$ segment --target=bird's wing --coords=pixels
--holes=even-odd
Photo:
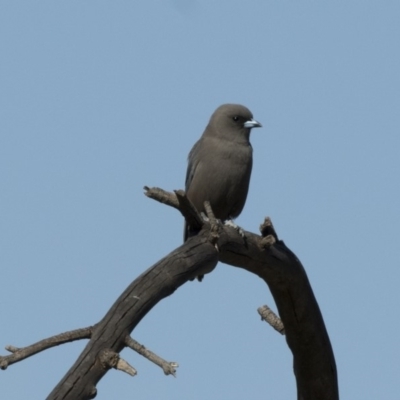
[[[201,140],[197,141],[191,150],[188,157],[188,164],[185,183],[185,188],[186,192],[188,191],[191,183],[195,174],[196,169],[199,164],[199,153],[202,146],[201,144]],[[190,228],[187,223],[185,219],[184,226],[184,242],[186,241],[189,235]]]
[[[199,163],[199,154],[201,147],[201,138],[200,140],[196,142],[189,154],[188,159],[188,164],[185,183],[185,190],[187,191],[189,188],[192,181],[197,167]]]

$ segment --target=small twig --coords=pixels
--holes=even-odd
[[[128,362],[121,358],[119,354],[115,352],[110,349],[105,349],[100,352],[99,356],[99,360],[103,368],[112,368],[123,371],[123,372],[127,373],[132,376],[135,376],[137,373],[136,369],[131,366]]]
[[[144,186],[145,194],[148,197],[170,206],[179,210],[179,202],[176,196],[172,193],[156,187],[149,188],[148,186]]]
[[[170,374],[176,377],[176,369],[179,365],[175,362],[169,362],[163,359],[151,351],[147,349],[128,335],[125,340],[126,346],[129,347],[138,353],[157,365],[162,368],[166,376]]]
[[[262,237],[259,242],[261,246],[261,248],[267,249],[269,248],[276,243],[276,240],[274,236],[272,235],[267,235],[269,236]]]
[[[264,220],[264,221],[260,226],[260,231],[262,236],[265,237],[272,235],[275,239],[275,241],[278,241],[279,239],[277,234],[272,223],[271,219],[268,217],[267,216]]]
[[[132,376],[134,376],[137,374],[137,370],[131,366],[128,362],[121,358],[120,357],[115,368],[118,370],[120,370]]]
[[[5,346],[6,350],[12,353],[12,354],[5,356],[0,356],[0,368],[4,370],[10,365],[17,362],[27,358],[33,355],[45,350],[65,343],[83,339],[89,339],[91,336],[93,328],[92,326],[84,328],[75,330],[59,334],[42,340],[29,346],[20,348],[11,345]]]
[[[200,230],[204,223],[203,219],[198,211],[186,196],[186,193],[182,190],[175,190],[174,193],[168,192],[160,188],[155,187],[151,188],[145,186],[144,188],[146,196],[162,203],[170,206],[180,211],[188,223],[192,228]]]
[[[285,334],[285,331],[284,326],[280,318],[266,305],[263,306],[258,308],[258,310],[257,310],[260,315],[262,320],[266,321],[268,323],[277,331],[283,335]]]

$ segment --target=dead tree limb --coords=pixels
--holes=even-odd
[[[126,339],[126,346],[132,349],[145,357],[163,369],[165,375],[170,375],[176,376],[176,367],[178,367],[178,363],[174,362],[168,362],[149,350],[129,336]]]
[[[317,399],[322,400],[339,400],[336,364],[332,348],[322,315],[305,271],[299,260],[286,246],[283,241],[277,240],[277,236],[268,218],[262,228],[262,238],[246,231],[246,243],[237,235],[229,235],[224,229],[221,233],[218,242],[220,251],[219,260],[230,265],[242,268],[257,275],[266,282],[273,296],[285,329],[285,336],[294,358],[294,372],[296,377],[298,396],[299,400]]]
[[[47,398],[52,400],[59,399],[78,400],[90,399],[95,396],[97,383],[106,373],[110,369],[109,365],[100,362],[98,356],[105,348],[118,354],[127,344],[126,339],[135,327],[147,313],[162,299],[172,294],[176,289],[189,280],[194,278],[201,273],[206,273],[213,269],[218,261],[218,254],[216,248],[207,239],[208,231],[204,230],[198,236],[194,237],[168,255],[138,277],[123,293],[96,327],[89,342],[75,363]]]
[[[83,339],[90,339],[93,327],[88,327],[67,332],[57,335],[51,337],[40,341],[29,346],[21,348],[10,345],[6,346],[6,350],[13,354],[5,356],[0,356],[0,368],[4,370],[10,365],[23,360],[40,352],[59,345],[70,342]]]
[[[91,328],[89,342],[77,360],[64,377],[49,395],[47,400],[82,400],[94,398],[97,392],[96,385],[110,368],[117,368],[134,375],[135,370],[118,356],[123,347],[134,347],[129,335],[146,314],[162,299],[170,295],[179,287],[189,280],[212,271],[219,261],[244,269],[255,274],[266,282],[274,298],[285,332],[285,337],[294,357],[294,370],[297,384],[298,400],[339,400],[335,361],[330,342],[321,313],[304,269],[297,258],[278,237],[269,219],[265,221],[261,228],[261,236],[246,231],[243,238],[235,229],[217,223],[211,217],[211,223],[205,222],[186,198],[183,192],[169,193],[157,188],[146,188],[146,195],[180,210],[191,225],[200,229],[199,234],[190,238],[181,246],[146,271],[129,285],[101,321]],[[170,363],[170,374],[176,363]]]
[[[283,335],[285,334],[285,332],[283,324],[281,319],[266,305],[263,306],[258,308],[258,312],[263,320],[270,324],[275,330]]]

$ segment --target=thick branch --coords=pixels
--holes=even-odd
[[[298,393],[298,399],[310,399],[333,400],[339,399],[336,366],[333,352],[324,321],[304,268],[293,252],[280,240],[269,218],[260,226],[262,237],[246,231],[244,240],[236,231],[225,226],[220,226],[219,237],[217,244],[220,252],[219,260],[227,264],[245,269],[257,275],[265,281],[269,287],[277,306],[279,314],[285,328],[286,339],[294,358],[294,371],[296,376]]]
[[[89,342],[75,363],[47,398],[53,400],[57,399],[80,400],[93,398],[96,393],[95,388],[98,382],[110,368],[99,359],[99,355],[105,350],[119,354],[126,345],[126,339],[134,328],[149,311],[162,299],[170,295],[179,287],[190,279],[210,271],[215,267],[218,261],[218,254],[215,246],[208,241],[208,231],[202,231],[196,236],[191,238],[178,248],[139,276],[123,293],[96,327]]]
[[[334,356],[322,316],[304,269],[298,259],[278,238],[271,222],[267,219],[261,227],[262,237],[246,231],[244,239],[235,229],[212,222],[214,232],[210,233],[210,223],[204,222],[181,192],[169,193],[161,189],[147,189],[147,195],[180,210],[188,218],[202,228],[198,235],[189,238],[185,243],[138,277],[122,294],[102,320],[92,328],[89,342],[79,358],[52,392],[47,399],[81,400],[93,398],[96,394],[96,384],[111,367],[132,371],[119,357],[120,352],[129,342],[128,338],[131,332],[152,307],[162,299],[172,294],[176,289],[189,280],[213,270],[219,261],[244,269],[257,275],[267,283],[275,300],[279,314],[285,328],[286,339],[294,358],[294,370],[297,382],[298,400],[338,400],[337,376]],[[13,357],[20,349],[9,348],[16,353],[6,357]],[[6,361],[5,366],[11,363],[11,358]],[[36,350],[27,356],[42,350]]]
[[[338,391],[336,366],[332,348],[322,315],[303,266],[294,254],[286,246],[283,241],[277,241],[273,235],[273,229],[271,224],[269,235],[263,238],[246,231],[246,242],[238,234],[234,235],[225,229],[220,234],[218,244],[220,251],[220,261],[244,269],[257,275],[265,281],[269,287],[277,306],[279,314],[285,328],[285,336],[294,358],[294,370],[297,382],[298,399],[338,400]]]

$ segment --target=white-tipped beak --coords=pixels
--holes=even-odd
[[[249,128],[262,127],[261,123],[260,123],[257,121],[253,119],[252,119],[250,120],[249,120],[244,123],[244,127],[247,128]]]

